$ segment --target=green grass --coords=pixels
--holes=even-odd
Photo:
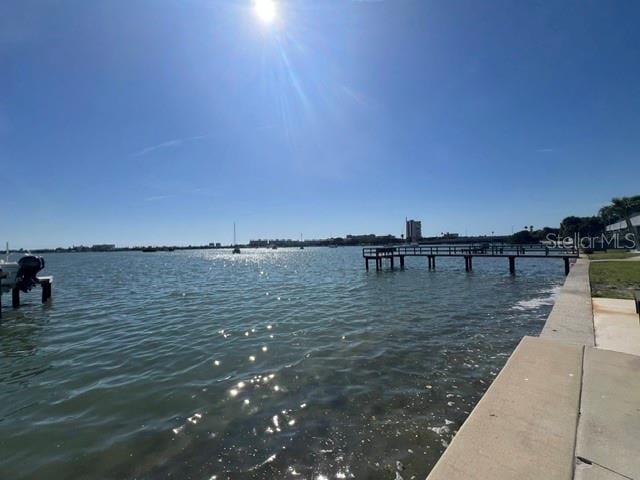
[[[590,264],[589,272],[592,294],[593,297],[603,297],[612,298],[633,299],[633,290],[640,290],[640,262],[599,262]]]
[[[591,260],[599,260],[620,259],[624,259],[633,257],[639,255],[626,251],[608,251],[608,252],[588,254],[588,258]]]

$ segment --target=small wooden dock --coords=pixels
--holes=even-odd
[[[41,300],[44,305],[52,298],[52,290],[53,276],[42,276],[37,278],[37,282],[41,288]],[[12,304],[12,308],[16,309],[20,307],[20,289],[16,286],[11,287]],[[0,286],[0,323],[2,320],[2,289]],[[0,282],[8,275],[0,270]]]
[[[375,261],[376,271],[382,270],[385,260],[392,270],[397,260],[401,269],[405,266],[405,257],[426,257],[429,270],[436,270],[436,257],[460,257],[464,258],[466,272],[473,271],[473,258],[508,258],[509,272],[515,276],[516,258],[560,259],[564,261],[565,274],[568,275],[570,267],[570,260],[579,257],[579,250],[575,248],[549,247],[541,244],[525,245],[484,244],[482,245],[432,245],[377,247],[369,247],[363,248],[363,255],[366,270],[369,271],[369,260]]]

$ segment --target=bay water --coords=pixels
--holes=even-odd
[[[23,296],[23,307],[11,311],[9,296],[3,296],[4,317],[0,329],[0,478],[5,479],[309,479],[356,478],[367,479],[424,478],[523,336],[539,334],[564,277],[561,259],[519,259],[517,276],[509,276],[507,259],[475,259],[473,272],[465,273],[463,258],[438,258],[436,271],[428,271],[426,258],[407,258],[405,270],[365,271],[360,248],[246,249],[238,256],[226,250],[195,250],[168,252],[59,253],[46,255],[47,273],[55,276],[52,303],[42,306],[37,290]]]

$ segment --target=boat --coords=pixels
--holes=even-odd
[[[234,245],[232,253],[235,254],[240,254],[241,252],[240,248],[239,247],[236,243],[236,225],[234,221],[233,232],[233,245]]]
[[[304,249],[303,238],[302,233],[300,236],[300,247],[298,247],[302,250]]]
[[[10,261],[9,254],[9,248],[7,243],[5,259],[0,259],[0,271],[2,274],[0,280],[0,286],[2,293],[6,293],[17,287],[19,289],[24,292],[30,291],[35,285],[39,284],[36,274],[45,268],[45,262],[43,258],[38,256],[28,254],[23,256],[16,261]]]
[[[277,245],[274,245],[270,248],[273,250],[274,250],[278,249]]]

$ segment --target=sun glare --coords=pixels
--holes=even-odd
[[[274,0],[254,0],[254,10],[256,15],[263,23],[267,24],[271,24],[275,20],[277,12],[276,5]]]

